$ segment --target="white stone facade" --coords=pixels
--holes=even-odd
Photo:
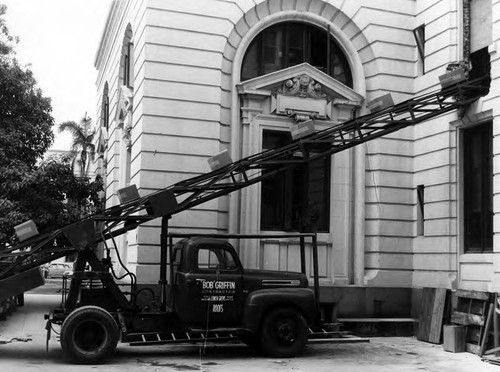
[[[103,113],[103,93],[108,92],[109,126],[101,131],[100,144],[105,161],[107,206],[117,204],[117,190],[133,182],[144,195],[184,179],[210,171],[206,159],[225,148],[229,149],[233,160],[262,151],[262,134],[264,129],[287,130],[296,122],[292,117],[281,115],[273,93],[285,80],[304,74],[318,82],[328,98],[328,105],[311,101],[299,109],[321,112],[324,127],[367,113],[366,103],[385,93],[391,93],[396,103],[440,88],[439,79],[449,63],[462,60],[469,47],[468,38],[464,39],[464,10],[468,0],[362,0],[354,1],[332,0],[116,0],[112,6],[96,59],[99,116]],[[494,291],[500,269],[500,244],[495,236],[492,253],[463,254],[463,214],[462,129],[487,120],[493,121],[494,211],[499,210],[499,133],[497,126],[500,66],[498,56],[500,2],[485,0],[491,7],[492,25],[489,47],[492,79],[490,93],[463,113],[452,112],[336,155],[332,159],[329,232],[319,234],[322,285],[356,285],[398,287],[447,287]],[[242,82],[240,73],[244,55],[249,45],[262,30],[277,23],[294,21],[310,24],[329,32],[346,55],[353,78],[351,89],[306,63]],[[169,225],[173,231],[201,232],[260,232],[260,187],[256,185],[174,216]],[[159,220],[129,233],[119,241],[120,252],[141,282],[157,282],[159,269]],[[242,249],[241,256],[247,266],[269,268],[294,268],[295,242],[261,241],[261,246],[276,245],[277,249]],[[417,185],[425,185],[425,212],[422,237],[417,234],[418,204]],[[421,71],[419,53],[413,30],[425,24],[425,75]],[[124,82],[126,57],[132,61],[128,88]],[[493,231],[500,231],[500,222],[495,214]]]

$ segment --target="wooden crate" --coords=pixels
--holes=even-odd
[[[452,313],[451,322],[455,324],[464,326],[466,328],[465,341],[466,351],[476,354],[480,353],[481,340],[483,338],[485,322],[488,313],[490,301],[490,294],[486,292],[482,292],[469,290],[457,290],[455,294],[456,298],[456,304]]]
[[[462,352],[466,351],[466,327],[461,325],[443,325],[443,350],[450,352]]]

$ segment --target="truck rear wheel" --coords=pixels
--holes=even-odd
[[[269,356],[283,358],[296,356],[302,352],[307,342],[307,328],[305,320],[299,312],[290,308],[278,308],[271,311],[265,318],[262,325],[261,334],[261,347],[263,352]]]
[[[93,364],[102,362],[115,351],[119,337],[119,329],[114,319],[108,311],[96,306],[85,306],[76,309],[66,318],[62,325],[60,337],[61,345],[63,349],[74,362],[84,364]]]

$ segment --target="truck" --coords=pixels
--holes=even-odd
[[[69,291],[60,308],[53,310],[47,318],[49,335],[54,324],[60,325],[60,344],[72,361],[79,363],[97,363],[106,359],[116,347],[118,340],[137,346],[181,343],[241,341],[267,355],[275,357],[291,357],[300,354],[306,345],[309,335],[316,336],[339,335],[338,331],[333,329],[326,331],[320,317],[317,282],[314,288],[309,287],[304,260],[301,266],[301,272],[291,272],[244,269],[235,248],[228,240],[286,237],[300,241],[300,256],[305,258],[305,245],[309,239],[316,249],[315,235],[306,233],[277,235],[192,235],[172,233],[168,235],[169,241],[168,249],[171,257],[167,264],[170,269],[170,286],[161,286],[158,294],[153,288],[132,286],[128,292],[119,287],[104,267],[99,270],[74,272],[70,278]],[[86,259],[95,267],[100,264],[89,254]],[[83,263],[79,260],[77,266]],[[180,239],[174,243],[176,237]]]
[[[484,77],[472,81],[462,80],[436,91],[333,126],[318,132],[295,127],[294,133],[303,133],[283,147],[267,150],[240,160],[222,162],[212,159],[212,171],[180,182],[143,197],[133,187],[124,189],[122,203],[68,225],[40,235],[32,223],[22,226],[19,244],[0,249],[0,300],[43,284],[39,266],[73,252],[78,254],[70,280],[64,284],[62,307],[52,310],[47,316],[47,340],[54,325],[61,326],[60,339],[62,348],[73,362],[91,364],[103,362],[113,353],[119,341],[138,346],[178,343],[240,340],[269,356],[292,357],[300,354],[309,340],[321,336],[342,336],[336,324],[328,324],[321,318],[316,239],[315,233],[299,233],[280,236],[296,240],[300,245],[300,273],[244,269],[233,244],[241,239],[261,239],[262,235],[187,236],[169,233],[168,221],[174,215],[198,205],[257,183],[276,174],[295,167],[307,167],[311,162],[470,104],[489,91]],[[158,286],[139,285],[134,274],[123,265],[129,280],[125,287],[115,273],[108,245],[114,238],[156,218],[161,218],[160,275]],[[305,252],[306,239],[312,250],[313,272],[306,273]],[[97,257],[98,247],[104,247],[105,257]],[[314,128],[313,121],[299,124]],[[307,274],[312,275],[313,285],[309,285]]]

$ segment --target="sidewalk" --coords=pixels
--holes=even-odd
[[[61,300],[61,295],[47,294],[25,294],[25,305],[21,307],[17,307],[17,311],[8,316],[6,320],[0,322],[0,366],[1,370],[6,372],[17,371],[25,366],[32,365],[36,365],[38,370],[42,371],[49,370],[49,368],[44,368],[45,365],[54,363],[58,359],[62,360],[63,355],[60,345],[55,339],[51,340],[49,353],[46,352],[46,335],[44,315],[48,313],[51,309],[58,306]],[[51,367],[50,370],[57,371]]]
[[[57,337],[53,332],[47,354],[45,342],[46,336],[44,315],[59,304],[61,296],[52,294],[27,294],[25,298],[25,306],[21,307],[4,321],[0,322],[0,368],[2,372],[39,371],[107,371],[119,372],[134,371],[189,371],[194,370],[208,372],[261,371],[326,372],[336,371],[343,372],[419,372],[423,371],[438,372],[500,372],[500,367],[483,362],[478,356],[468,353],[450,353],[443,350],[442,346],[421,342],[409,337],[372,338],[369,343],[339,344],[325,344],[308,346],[304,355],[297,358],[280,360],[261,357],[243,345],[210,345],[206,347],[195,345],[144,347],[131,347],[120,343],[116,354],[107,364],[99,366],[81,366],[73,365],[66,360]]]
[[[46,335],[45,326],[44,314],[48,314],[51,309],[58,306],[61,300],[61,295],[57,294],[25,294],[25,305],[21,307],[17,307],[17,310],[7,317],[6,321],[0,321],[0,344],[8,343],[13,338],[17,338],[19,343],[23,338],[25,342],[34,343],[45,342]]]

